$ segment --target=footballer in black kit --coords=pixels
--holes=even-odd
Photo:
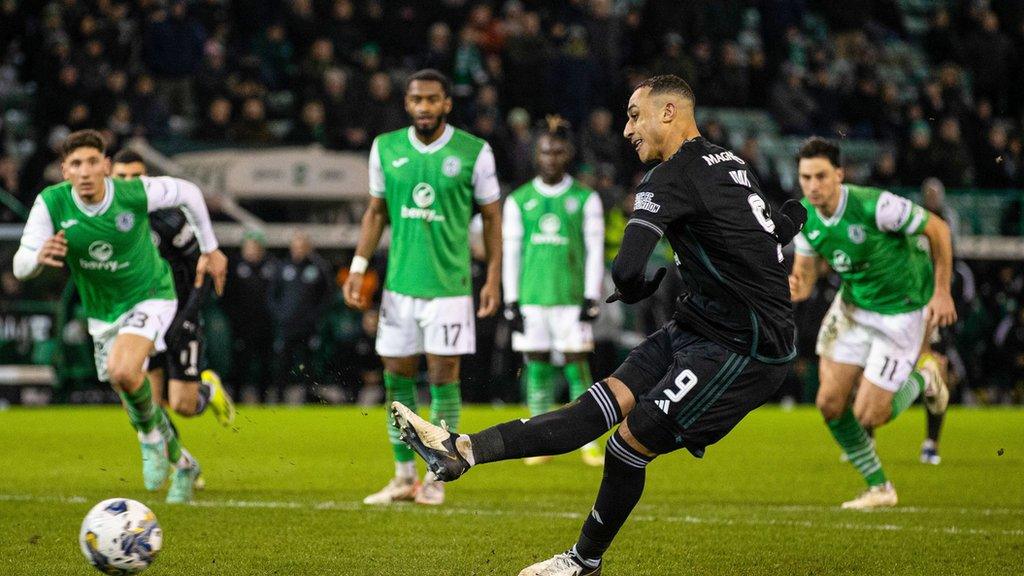
[[[806,220],[806,210],[795,200],[787,202],[774,214],[744,160],[702,138],[694,117],[695,96],[686,82],[675,76],[657,76],[637,85],[630,99],[624,133],[644,163],[659,162],[637,188],[635,207],[611,271],[617,289],[607,301],[639,302],[655,292],[667,271],[663,267],[650,279],[644,277],[647,261],[661,237],[666,236],[676,256],[683,287],[672,320],[634,349],[616,372],[561,409],[524,420],[506,422],[474,434],[453,434],[424,420],[398,401],[391,406],[403,438],[425,461],[441,481],[455,480],[475,465],[502,460],[567,453],[615,428],[607,443],[604,473],[595,503],[584,521],[578,541],[568,550],[521,570],[520,576],[598,576],[602,571],[602,558],[643,493],[647,465],[657,456],[684,448],[699,458],[751,411],[775,395],[795,354],[795,330],[787,270],[783,263],[782,246],[789,243]]]
[[[198,242],[185,214],[180,208],[158,210],[149,214],[153,241],[158,248],[161,257],[170,264],[179,306],[171,328],[168,332],[167,350],[153,357],[151,363],[154,368],[163,366],[169,379],[192,381],[199,381],[203,342],[200,323],[200,310],[210,291],[210,282],[205,282],[202,288],[194,288],[195,278],[195,266],[200,253]]]
[[[612,271],[621,299],[632,302],[628,295],[645,293],[644,267],[662,235],[668,240],[676,256],[682,284],[673,319],[634,350],[614,375],[629,387],[638,404],[630,417],[630,428],[639,442],[659,455],[683,447],[698,456],[732,429],[747,413],[773,396],[785,377],[788,362],[795,357],[795,329],[786,270],[782,261],[782,239],[777,228],[793,229],[790,223],[777,224],[755,177],[743,160],[700,136],[685,141],[675,154],[651,170],[637,187],[635,207]]]
[[[169,407],[180,415],[188,417],[201,415],[208,406],[222,425],[228,426],[233,422],[235,411],[233,403],[215,372],[202,369],[203,345],[200,311],[213,287],[211,281],[204,281],[200,287],[196,287],[196,268],[201,252],[198,240],[185,212],[179,208],[157,210],[149,214],[152,241],[157,246],[160,256],[169,263],[173,278],[177,301],[177,312],[165,335],[166,350],[149,359],[148,375],[154,396],[162,406]],[[129,150],[123,150],[114,156],[112,170],[114,178],[129,179],[146,175],[146,166],[139,155]]]

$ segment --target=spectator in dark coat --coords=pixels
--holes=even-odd
[[[206,38],[206,32],[201,23],[189,15],[186,1],[174,0],[168,11],[158,10],[153,13],[144,35],[144,56],[148,69],[153,73],[159,87],[158,94],[165,108],[172,114],[177,114],[189,119],[195,119],[193,87],[193,78],[203,61],[203,49]]]
[[[267,254],[264,248],[265,239],[262,234],[249,232],[243,240],[239,258],[230,264],[224,297],[224,307],[231,324],[232,336],[232,372],[229,381],[236,391],[242,387],[254,384],[261,400],[266,400],[271,379],[274,373],[273,355],[274,327],[270,305],[270,289],[278,274],[279,264],[275,259]]]
[[[319,320],[335,288],[333,277],[327,262],[315,253],[308,237],[300,232],[293,236],[289,249],[289,258],[280,265],[271,287],[270,297],[271,309],[275,323],[274,351],[278,361],[275,379],[279,398],[283,397],[284,385],[291,383],[301,383],[310,360],[313,347],[317,344],[314,340],[319,328]]]

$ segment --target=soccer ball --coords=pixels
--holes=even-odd
[[[82,552],[92,565],[105,574],[114,575],[126,575],[139,573],[148,567],[162,547],[162,531],[152,511],[140,502],[123,498],[113,498],[98,503],[85,515],[80,532],[79,541]]]

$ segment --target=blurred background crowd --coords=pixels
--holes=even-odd
[[[1024,182],[1024,5],[1018,0],[866,0],[855,5],[837,0],[571,0],[548,2],[537,0],[58,0],[47,2],[0,1],[0,188],[7,190],[0,220],[12,223],[43,187],[60,180],[58,145],[71,130],[102,129],[115,151],[132,138],[141,137],[165,153],[196,149],[318,145],[329,150],[365,152],[376,135],[406,125],[402,96],[406,76],[419,68],[434,67],[451,76],[455,106],[449,121],[487,140],[495,151],[499,178],[507,191],[531,178],[534,128],[548,114],[559,114],[572,124],[578,144],[573,173],[600,193],[607,213],[607,259],[610,263],[632,204],[630,191],[643,168],[621,136],[622,109],[634,84],[653,74],[677,74],[691,83],[697,95],[703,134],[749,161],[774,203],[801,194],[793,178],[793,139],[813,134],[837,139],[847,152],[849,179],[910,195],[950,221],[957,235],[1021,236],[1021,192]],[[288,250],[269,254],[259,233],[252,233],[234,250],[229,294],[209,308],[208,323],[211,358],[249,398],[373,402],[379,400],[379,366],[372,352],[377,313],[346,310],[337,291],[351,253],[343,248],[318,255],[302,232],[295,235]],[[958,260],[956,293],[960,310],[954,368],[961,383],[956,395],[966,402],[1021,402],[1024,398],[1024,312],[1019,304],[1024,283],[1020,261]],[[508,328],[496,318],[478,325],[481,352],[464,364],[467,401],[516,401],[518,360],[508,349]],[[595,377],[606,375],[633,340],[664,321],[671,305],[664,296],[632,309],[607,308],[600,321]],[[797,401],[813,398],[813,337],[837,282],[826,275],[812,300],[799,306],[802,354],[785,394]],[[3,301],[61,300],[60,290],[19,284],[6,267],[0,285]],[[994,214],[959,214],[954,203],[996,197]],[[300,282],[305,270],[315,271],[317,282]],[[86,337],[65,329],[64,342]],[[15,341],[15,327],[6,330],[5,342]]]

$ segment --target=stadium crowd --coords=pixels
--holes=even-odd
[[[27,206],[44,186],[59,180],[58,145],[71,130],[101,128],[115,150],[130,137],[143,136],[153,142],[187,140],[225,148],[318,144],[333,150],[366,151],[375,135],[406,125],[401,96],[404,78],[416,68],[435,67],[453,78],[455,105],[451,121],[486,139],[494,148],[500,181],[510,186],[531,179],[534,126],[548,113],[568,118],[578,137],[576,174],[600,193],[607,209],[609,259],[632,205],[629,193],[641,168],[620,135],[618,117],[633,84],[652,74],[676,74],[691,82],[703,107],[766,109],[783,134],[868,139],[886,143],[865,184],[918,187],[931,176],[947,187],[1024,188],[1024,4],[1010,0],[969,2],[871,0],[855,12],[837,0],[728,0],[713,3],[678,0],[509,0],[502,2],[463,0],[66,0],[28,3],[0,0],[0,185]],[[959,267],[963,378],[997,402],[1024,386],[1024,313],[1019,306],[1024,281],[1019,266],[976,263]],[[299,342],[353,357],[371,356],[375,317],[354,317],[339,304],[334,283],[326,282],[320,310],[336,324],[296,334],[297,318],[275,318],[277,338],[252,343],[247,353],[258,359],[267,346],[293,351]],[[783,187],[772,161],[761,154],[753,136],[736,152],[749,160],[775,202],[800,193]],[[517,362],[500,345],[467,368],[483,383],[497,372],[512,373]],[[629,319],[640,332],[664,319],[665,302],[654,301]],[[229,295],[224,304],[239,334],[265,333],[275,327],[247,325],[230,311],[243,296]],[[1020,203],[1007,207],[1001,228],[1006,235],[1020,234]],[[236,262],[263,262],[258,238],[253,237]],[[730,144],[727,127],[712,122],[703,129],[710,140]],[[359,379],[373,383],[374,361],[360,359]],[[822,313],[811,299],[800,311],[811,325]],[[268,286],[253,286],[248,299],[273,289],[273,272],[267,273]],[[310,254],[294,247],[282,260],[308,261]],[[495,320],[478,326],[500,338],[504,328]],[[21,289],[4,274],[4,299]],[[314,265],[327,280],[333,275],[319,259]],[[819,306],[832,298],[824,279]],[[497,383],[481,399],[501,396]],[[4,221],[17,219],[12,211],[1,209]],[[339,367],[322,361],[323,375]],[[930,208],[942,211],[941,195]]]

